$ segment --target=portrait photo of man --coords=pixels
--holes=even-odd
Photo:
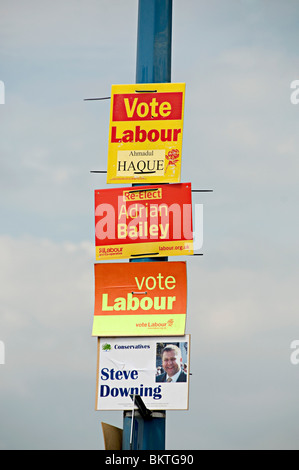
[[[159,367],[162,372],[156,375],[156,382],[167,382],[171,383],[180,382],[187,382],[187,373],[183,370],[184,366],[181,348],[174,344],[165,344],[161,352],[157,352],[157,357],[162,362],[156,366],[158,371]]]

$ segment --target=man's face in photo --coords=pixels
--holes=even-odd
[[[180,365],[182,361],[181,357],[179,355],[178,356],[174,350],[169,350],[171,351],[164,351],[163,353],[162,362],[162,366],[165,371],[168,375],[170,377],[174,376],[180,369]]]

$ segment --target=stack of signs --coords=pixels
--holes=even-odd
[[[168,256],[193,255],[193,245],[191,183],[180,184],[185,84],[112,85],[108,157],[107,184],[132,183],[132,187],[99,190],[95,190],[95,244],[97,261],[114,261],[110,263],[98,263],[94,265],[95,283],[95,302],[92,335],[98,337],[98,354],[96,410],[123,410],[132,408],[131,395],[139,395],[149,409],[188,409],[189,365],[190,338],[185,332],[187,301],[187,278],[185,262],[163,261],[143,262],[142,258],[156,258]],[[122,263],[117,261],[127,259],[134,260],[139,258],[142,262]],[[175,385],[169,384],[170,378]]]

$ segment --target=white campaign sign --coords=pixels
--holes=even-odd
[[[130,395],[139,395],[149,410],[188,410],[189,379],[190,335],[170,337],[138,337],[98,338],[97,385],[95,410],[128,410],[133,408],[133,402]],[[166,379],[173,379],[169,384]]]

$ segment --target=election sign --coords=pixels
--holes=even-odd
[[[187,410],[189,405],[190,334],[181,337],[141,338],[98,338],[96,398],[95,410],[132,410],[134,406],[132,399],[135,395],[140,396],[146,407],[151,410]]]
[[[108,153],[107,183],[175,183],[180,182],[182,151],[183,121],[185,88],[184,83],[158,83],[153,84],[112,85]]]
[[[95,190],[95,236],[96,260],[103,260],[127,258],[191,255],[193,254],[193,236],[192,213],[191,182],[182,184],[175,184],[140,186],[99,190]]]
[[[185,335],[187,293],[187,285],[186,262],[167,262],[159,261],[152,263],[145,262],[131,263],[108,263],[95,264],[94,268],[95,276],[95,295],[94,316],[92,336],[122,336]]]

